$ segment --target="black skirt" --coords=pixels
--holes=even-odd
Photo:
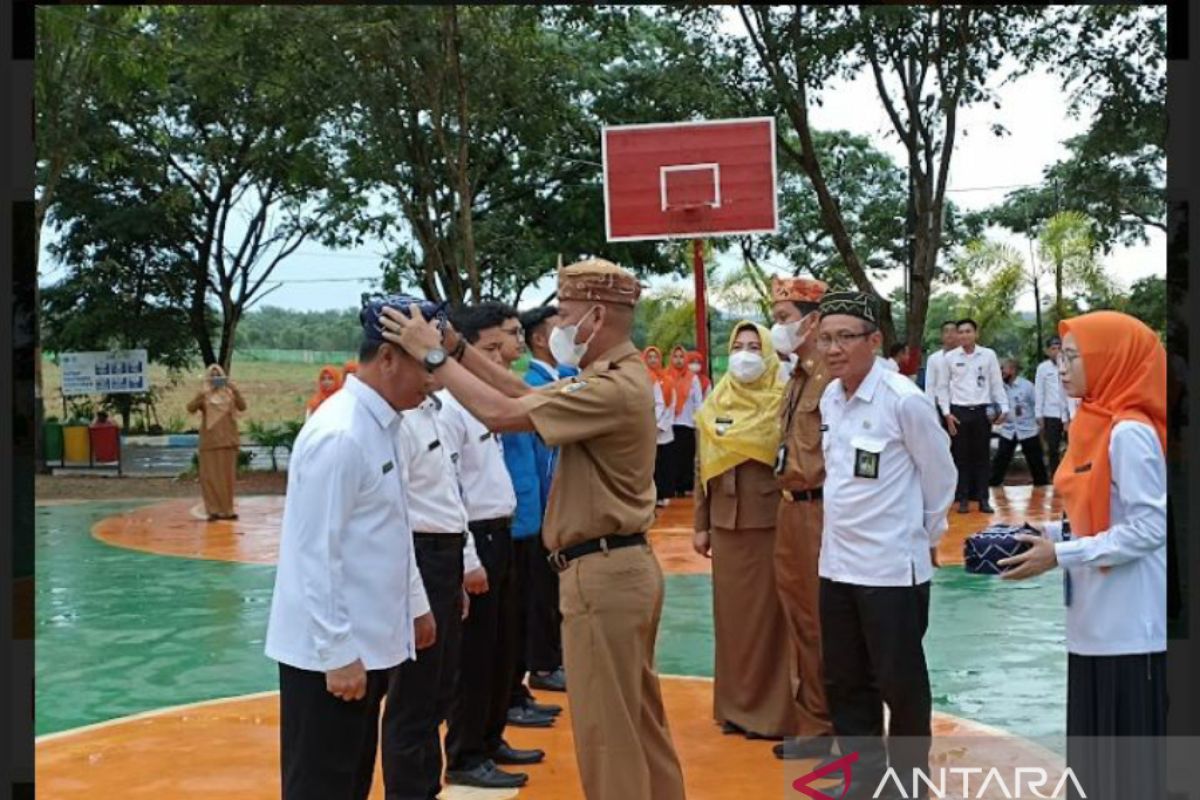
[[[1068,666],[1067,738],[1067,762],[1089,800],[1115,800],[1129,798],[1160,800],[1165,797],[1165,766],[1167,697],[1166,692],[1166,652],[1115,656],[1083,656],[1069,653]],[[1068,797],[1082,797],[1068,781]]]

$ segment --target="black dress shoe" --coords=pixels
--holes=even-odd
[[[524,704],[524,708],[541,715],[553,717],[558,717],[563,711],[563,707],[555,704],[542,704],[532,700],[527,700]]]
[[[990,514],[996,513],[994,509],[987,501],[981,501],[979,504],[979,513]]]
[[[529,687],[536,690],[566,692],[566,682],[564,670],[560,667],[552,672],[545,674],[537,672],[531,672],[529,678]]]
[[[734,723],[727,721],[721,723],[721,732],[726,735],[739,734],[743,734],[746,732]]]
[[[958,505],[958,513],[965,514],[969,513],[969,505],[967,501],[960,501]]]
[[[493,755],[492,759],[496,764],[505,765],[529,765],[543,762],[546,753],[540,749],[513,749],[507,742],[502,741],[500,746]]]
[[[525,786],[528,781],[528,775],[524,773],[511,773],[498,769],[495,763],[489,760],[469,770],[448,770],[445,777],[446,783],[488,789],[500,789],[519,788]]]
[[[525,707],[517,707],[508,709],[507,716],[507,724],[517,727],[536,728],[547,728],[552,727],[555,717],[537,713]]]
[[[831,754],[834,742],[834,736],[817,736],[802,738],[788,738],[773,747],[773,753],[778,760],[794,760],[818,758],[825,758]]]

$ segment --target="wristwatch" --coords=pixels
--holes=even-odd
[[[431,373],[445,364],[447,360],[447,353],[443,348],[437,347],[429,350],[426,354],[423,361],[426,370]]]

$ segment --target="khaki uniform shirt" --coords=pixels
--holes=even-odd
[[[240,446],[240,433],[234,413],[228,413],[210,428],[207,423],[208,415],[212,412],[208,404],[207,393],[202,391],[187,405],[187,410],[192,413],[201,411],[199,450],[235,448]],[[235,406],[238,411],[245,411],[247,406],[240,392],[232,386]]]
[[[781,421],[787,446],[787,458],[784,471],[778,478],[778,488],[800,491],[823,487],[825,479],[825,466],[822,445],[820,401],[825,389],[833,379],[823,358],[818,355],[798,362],[789,383],[781,411]]]
[[[543,543],[552,551],[608,535],[625,535],[647,532],[654,521],[656,497],[653,476],[656,448],[656,422],[652,380],[633,344],[628,342],[609,350],[577,376],[545,386],[521,399],[537,432],[548,446],[561,448],[543,525]]]

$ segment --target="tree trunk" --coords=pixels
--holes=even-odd
[[[1039,281],[1036,268],[1032,275],[1032,286],[1035,298],[1035,311],[1038,351],[1040,351],[1044,343]]]
[[[1063,273],[1064,267],[1063,260],[1060,254],[1055,254],[1055,289],[1056,297],[1055,304],[1056,316],[1055,323],[1056,325],[1065,318],[1065,308],[1063,304]]]

